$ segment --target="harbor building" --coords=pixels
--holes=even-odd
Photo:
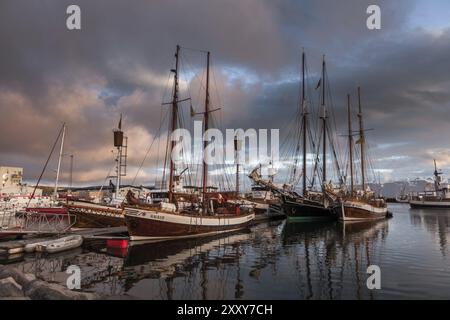
[[[33,187],[27,185],[23,183],[23,168],[19,167],[4,166],[0,166],[0,195],[19,195],[31,194],[33,191]],[[42,195],[42,190],[38,188],[35,192],[36,197]]]

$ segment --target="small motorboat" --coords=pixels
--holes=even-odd
[[[1,243],[0,244],[0,254],[10,254],[8,255],[22,253],[24,250],[24,243],[21,241],[9,241],[11,242]]]
[[[24,251],[27,253],[32,253],[36,251],[37,246],[43,245],[44,246],[50,244],[54,242],[59,239],[51,239],[53,240],[37,241],[39,242],[30,243],[26,245],[25,244]]]
[[[73,235],[69,236],[39,244],[35,248],[36,252],[56,253],[72,249],[77,248],[81,246],[83,242],[83,237],[79,235]]]

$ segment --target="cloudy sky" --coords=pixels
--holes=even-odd
[[[432,159],[436,158],[441,168],[450,172],[450,155],[447,134],[450,112],[450,3],[445,0],[343,0],[339,1],[313,0],[147,0],[116,1],[112,0],[51,0],[31,1],[3,0],[0,4],[0,165],[24,167],[26,181],[36,180],[62,123],[67,122],[66,154],[75,154],[74,179],[77,184],[101,183],[113,164],[112,145],[112,130],[116,125],[121,112],[124,116],[124,128],[129,138],[129,178],[132,179],[150,144],[157,135],[160,121],[167,109],[160,103],[169,100],[168,77],[174,61],[173,55],[177,43],[184,47],[211,51],[214,71],[214,103],[220,104],[223,126],[231,128],[284,128],[295,113],[298,101],[301,48],[307,52],[311,87],[318,79],[322,54],[327,57],[329,79],[337,121],[345,131],[346,93],[355,94],[356,86],[362,86],[367,128],[375,129],[368,133],[374,164],[384,180],[427,177],[432,173]],[[185,74],[182,85],[190,88],[193,101],[197,98],[204,59],[201,52],[186,49],[183,58]],[[164,141],[156,138],[144,171],[140,177],[141,181],[151,183],[161,166],[158,160]],[[70,31],[66,29],[66,7],[76,3],[81,7],[82,30]],[[366,28],[366,9],[371,4],[378,4],[382,11],[382,30],[371,31]],[[55,174],[51,170],[45,177],[50,182]],[[64,164],[67,179],[68,160]],[[56,167],[54,159],[49,169]]]

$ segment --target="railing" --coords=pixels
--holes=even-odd
[[[8,229],[15,226],[15,218],[16,210],[8,204],[6,202],[2,202],[0,205],[0,230]]]
[[[434,191],[424,191],[422,192],[411,192],[410,191],[409,196],[413,197],[426,196],[438,196],[438,194]]]
[[[76,224],[76,216],[67,213],[61,214],[56,213],[34,212],[23,212],[17,211],[6,206],[2,206],[0,209],[0,233],[44,233],[59,234],[67,232],[72,227]]]

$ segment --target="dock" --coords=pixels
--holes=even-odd
[[[22,253],[24,252],[24,247],[28,244],[54,239],[61,236],[74,235],[78,235],[82,236],[84,240],[90,241],[95,240],[129,239],[128,232],[126,226],[122,226],[118,227],[94,228],[73,228],[68,232],[57,234],[41,234],[39,238],[35,233],[25,232],[19,236],[23,237],[19,240],[0,241],[0,255],[8,255]],[[261,215],[257,215],[254,220],[251,221],[250,226],[253,226],[262,223],[276,220],[280,220],[286,217],[282,214],[268,215],[265,214]]]

